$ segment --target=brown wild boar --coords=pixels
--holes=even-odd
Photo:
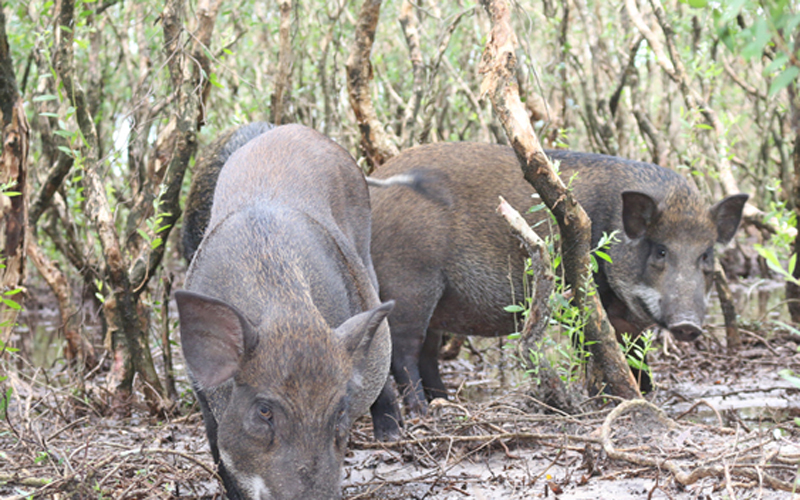
[[[523,177],[518,161],[511,147],[471,143],[443,143],[425,145],[406,150],[377,169],[373,176],[382,184],[405,184],[371,189],[373,221],[372,254],[383,300],[397,301],[389,320],[393,344],[392,374],[404,393],[407,410],[425,414],[428,399],[447,395],[439,374],[438,357],[442,331],[465,335],[498,336],[514,332],[514,317],[503,310],[506,305],[522,302],[524,253],[503,220],[494,214],[500,194],[521,211],[538,203],[532,187]],[[616,231],[620,242],[610,247],[611,264],[600,260],[595,279],[600,298],[617,333],[627,332],[636,336],[653,324],[669,329],[680,340],[694,339],[701,331],[712,274],[715,243],[728,243],[736,232],[747,195],[733,195],[709,207],[694,187],[678,174],[656,165],[600,155],[548,150],[566,183],[571,178],[574,193],[592,220],[592,240],[595,245],[604,233]],[[541,219],[541,212],[525,216],[531,224]],[[549,227],[545,224],[534,228],[541,234]]]

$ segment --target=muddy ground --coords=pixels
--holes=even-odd
[[[353,429],[343,477],[345,499],[498,499],[547,498],[570,499],[709,499],[716,498],[800,499],[794,491],[800,466],[800,429],[793,419],[800,416],[800,391],[778,373],[785,368],[800,374],[800,336],[772,320],[781,319],[763,304],[760,320],[743,322],[743,349],[735,355],[726,354],[723,330],[712,314],[708,332],[699,341],[659,347],[650,357],[658,386],[646,403],[618,406],[612,400],[587,400],[584,414],[570,416],[549,412],[528,393],[530,381],[516,368],[510,352],[496,338],[465,345],[458,359],[444,363],[445,378],[453,396],[451,401],[436,401],[428,418],[408,421],[402,441],[389,445],[372,442],[369,418],[362,418]],[[136,404],[130,416],[104,416],[107,397],[101,370],[83,379],[84,392],[58,359],[36,366],[14,354],[2,361],[9,409],[0,423],[0,499],[47,498],[159,498],[202,499],[221,498],[199,413],[191,395],[181,365],[176,366],[181,405],[174,416],[155,420]],[[36,320],[46,324],[48,312],[45,307]]]

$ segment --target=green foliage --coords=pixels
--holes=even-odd
[[[4,420],[7,418],[7,414],[10,401],[13,394],[13,389],[9,387],[5,390],[0,399],[0,420]],[[8,378],[5,376],[0,376],[0,382],[2,382]]]
[[[623,351],[627,362],[629,366],[635,369],[647,373],[652,379],[652,368],[644,361],[647,354],[654,351],[653,343],[655,339],[654,331],[650,330],[646,330],[636,339],[632,338],[629,333],[623,333],[622,338]]]
[[[761,59],[765,54],[770,56],[771,62],[763,70],[764,76],[772,78],[768,92],[768,96],[773,96],[790,85],[796,86],[800,72],[797,61],[800,54],[793,54],[793,44],[786,38],[787,34],[795,34],[800,18],[796,2],[785,0],[771,0],[764,2],[756,2],[745,0],[725,0],[713,5],[713,10],[718,34],[730,51],[748,60]],[[741,20],[751,21],[749,25],[742,26]]]
[[[555,286],[547,304],[551,312],[550,324],[558,332],[551,336],[543,338],[535,347],[529,349],[526,376],[530,377],[536,384],[540,383],[539,374],[539,366],[544,355],[549,355],[551,363],[563,381],[569,383],[576,382],[581,372],[578,368],[586,363],[590,354],[584,332],[589,316],[589,310],[587,306],[582,309],[572,303],[568,297],[572,294],[566,287],[562,276],[558,274],[560,270],[561,254],[556,248],[559,236],[557,233],[545,240],[550,254],[553,275],[556,279]],[[615,232],[610,234],[604,233],[590,255],[592,272],[597,272],[598,268],[597,257],[611,264],[611,258],[607,252],[608,248],[619,241]],[[503,307],[506,312],[521,315],[524,319],[530,315],[531,297],[526,295],[522,304],[514,304]],[[507,337],[509,341],[518,341],[521,333],[517,332]],[[531,260],[526,260],[526,274],[532,275]],[[540,204],[531,207],[530,212],[540,211],[544,205]]]

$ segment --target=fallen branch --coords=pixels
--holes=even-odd
[[[608,415],[601,429],[601,439],[603,448],[610,458],[625,461],[639,465],[653,467],[669,471],[674,477],[676,481],[685,486],[692,484],[705,477],[725,478],[725,465],[703,465],[695,467],[689,471],[683,468],[676,460],[669,458],[665,459],[658,456],[651,456],[617,449],[611,440],[612,424],[619,418],[633,410],[646,410],[653,414],[657,419],[661,423],[671,431],[677,429],[678,425],[666,415],[664,411],[646,400],[630,400],[622,403]],[[763,467],[749,464],[740,464],[735,467],[735,474],[762,481],[773,488],[786,491],[794,491],[792,483],[781,480],[763,471]],[[721,460],[723,457],[709,458],[709,460]],[[728,466],[733,469],[734,465]]]

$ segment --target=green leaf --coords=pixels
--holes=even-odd
[[[707,6],[708,4],[708,0],[679,0],[680,3],[688,4],[690,7],[697,8],[703,8]]]
[[[519,313],[524,312],[525,308],[519,305],[510,305],[504,307],[504,311],[511,313]]]
[[[594,252],[594,255],[610,263],[612,262],[612,260],[610,256],[606,253],[602,251],[598,250]]]
[[[39,116],[49,117],[58,118],[58,114],[49,112],[43,112],[39,114],[41,115]]]
[[[796,66],[789,66],[773,80],[769,90],[768,95],[771,96],[782,90],[794,82],[800,72],[800,68]]]
[[[74,133],[67,130],[60,129],[53,132],[56,135],[67,138],[72,138],[74,135]]]
[[[208,79],[211,84],[218,88],[224,89],[224,85],[218,82],[216,73],[211,73]]]
[[[779,372],[780,376],[786,380],[799,389],[800,389],[800,378],[798,378],[794,372],[788,369],[784,369]]]
[[[34,102],[40,102],[45,101],[56,100],[59,98],[55,95],[49,94],[44,94],[35,97],[31,100]]]
[[[789,61],[789,57],[786,53],[782,53],[777,55],[773,61],[764,68],[763,73],[765,75],[770,75],[784,67],[784,65]]]
[[[12,309],[17,310],[21,310],[22,306],[16,302],[12,300],[8,299],[2,299],[2,302],[7,306]]]
[[[771,37],[767,23],[764,18],[757,18],[752,28],[753,38],[751,42],[749,43],[742,49],[741,56],[747,59],[752,59],[758,57],[760,57]]]
[[[18,288],[16,289],[7,291],[2,295],[9,296],[15,295],[22,292],[23,290],[22,288]]]

